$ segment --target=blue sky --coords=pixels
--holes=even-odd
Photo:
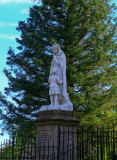
[[[16,51],[17,44],[18,45],[15,41],[15,38],[20,36],[20,34],[16,29],[16,28],[18,25],[18,21],[26,20],[27,17],[28,19],[28,13],[29,7],[31,7],[34,3],[30,0],[0,0],[0,91],[3,92],[5,86],[6,88],[7,84],[7,80],[3,73],[3,69],[8,66],[6,66],[6,62],[7,52],[9,48],[9,46],[13,47]],[[8,138],[5,133],[5,136],[0,136],[0,141],[6,138]],[[117,3],[116,0],[114,0],[112,1]],[[0,132],[1,134],[1,130]]]
[[[0,0],[0,92],[3,92],[5,86],[6,88],[8,81],[7,80],[3,73],[3,69],[8,66],[6,66],[6,62],[7,52],[10,46],[14,48],[16,50],[17,45],[18,45],[15,40],[15,38],[20,36],[20,34],[16,29],[16,28],[18,25],[18,21],[26,20],[26,18],[28,18],[29,13],[28,11],[31,6],[35,4],[30,0]],[[2,136],[0,134],[0,142],[4,139],[8,138],[8,135],[4,134],[6,135]],[[1,134],[1,129],[0,132]]]
[[[16,28],[18,25],[18,21],[24,20],[28,17],[28,13],[29,7],[31,7],[33,4],[31,0],[0,0],[0,91],[3,91],[4,87],[7,83],[7,78],[6,80],[2,72],[2,71],[6,65],[6,61],[7,53],[9,46],[15,47],[13,48],[15,49],[17,45],[17,43],[15,42],[15,38],[18,37],[19,37],[20,33],[16,30]]]

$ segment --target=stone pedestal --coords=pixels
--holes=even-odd
[[[76,132],[78,124],[78,120],[75,117],[75,115],[73,111],[55,110],[48,110],[44,111],[41,111],[38,113],[36,122],[37,128],[37,155],[36,160],[77,160],[77,136]]]

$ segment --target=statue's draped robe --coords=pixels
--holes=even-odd
[[[59,102],[57,103],[62,104],[64,104],[69,101],[69,97],[67,91],[66,76],[66,57],[64,53],[59,46],[59,53],[58,51],[57,55],[52,55],[54,56],[52,57],[56,56],[55,57],[57,61],[55,63],[54,58],[53,59],[51,64],[50,75],[52,71],[53,66],[54,67],[55,67],[57,71],[57,73],[56,73],[62,81],[62,84],[60,86],[61,95],[59,97]]]

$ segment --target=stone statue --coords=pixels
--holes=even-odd
[[[49,80],[49,85],[50,89],[49,92],[51,104],[50,105],[45,107],[43,105],[41,110],[45,110],[47,109],[49,110],[54,109],[69,110],[73,111],[73,105],[69,99],[69,96],[67,92],[66,74],[66,57],[64,53],[58,44],[54,44],[52,47],[53,57],[53,59],[51,63],[50,73]]]
[[[56,72],[56,68],[53,68],[51,71],[51,75],[49,77],[49,81],[48,79],[50,89],[49,92],[50,97],[51,105],[58,105],[58,97],[60,94],[60,86],[59,86],[62,82],[59,77],[59,76],[56,75],[57,71]]]

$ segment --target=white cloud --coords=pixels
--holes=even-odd
[[[0,39],[15,40],[15,38],[19,38],[19,36],[17,35],[12,35],[0,34]]]
[[[0,27],[4,27],[5,26],[5,22],[0,22]]]
[[[29,9],[23,9],[23,11],[22,9],[20,13],[24,14],[29,13]]]
[[[17,27],[19,25],[16,23],[10,23],[9,26],[13,26]]]
[[[33,3],[33,1],[31,0],[0,0],[0,5],[2,5],[10,3],[25,3],[23,2],[29,3]]]
[[[0,22],[0,27],[8,27],[9,26],[14,27],[12,26],[17,27],[18,25],[18,23],[10,23],[4,22]]]

